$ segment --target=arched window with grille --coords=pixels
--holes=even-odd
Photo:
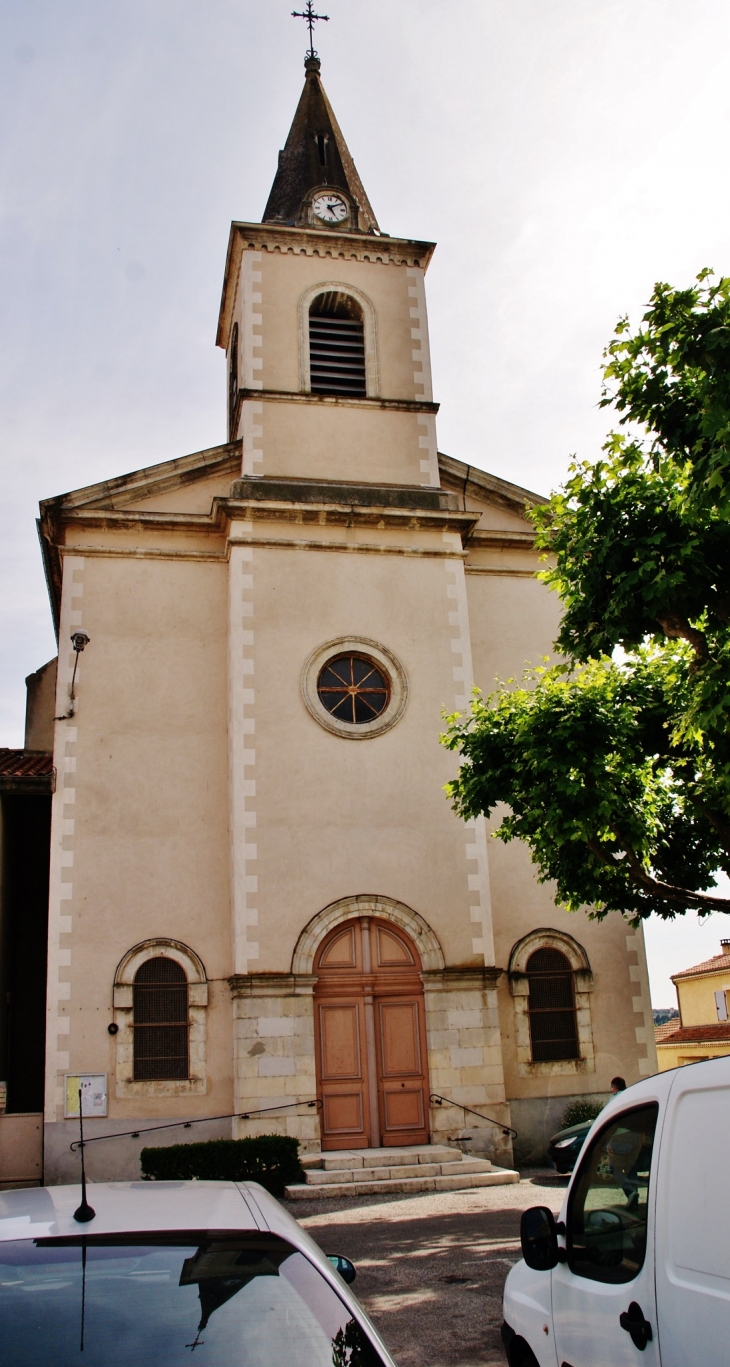
[[[532,1060],[538,1062],[578,1059],[579,1052],[573,968],[565,954],[553,947],[543,947],[535,950],[526,961],[526,972],[529,988],[528,1007]]]
[[[364,320],[361,307],[353,297],[339,290],[330,290],[317,296],[309,307],[309,320],[310,390],[315,394],[365,397],[367,393]]]
[[[189,1040],[188,979],[182,966],[173,959],[159,955],[142,962],[134,977],[133,991],[134,1080],[187,1080],[189,1075]]]

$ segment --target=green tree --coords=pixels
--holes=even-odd
[[[570,909],[590,904],[599,918],[614,909],[641,917],[730,909],[730,902],[709,890],[719,869],[730,873],[730,281],[703,270],[693,288],[680,291],[659,283],[636,333],[623,318],[605,355],[603,404],[621,415],[599,462],[572,464],[567,484],[531,514],[539,547],[550,564],[541,576],[563,601],[563,616],[556,646],[565,663],[531,670],[519,686],[507,680],[485,699],[476,694],[469,716],[451,716],[443,742],[463,757],[458,776],[448,788],[455,810],[467,819],[505,804],[509,809],[495,834],[505,841],[520,837],[528,845],[542,881],[555,880],[558,901]]]

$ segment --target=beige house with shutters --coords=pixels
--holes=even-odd
[[[54,718],[35,710],[35,749],[53,748],[55,774],[49,906],[45,1126],[46,1180],[75,1176],[72,1076],[94,1077],[97,1099],[90,1136],[223,1116],[188,1130],[162,1130],[158,1142],[277,1131],[296,1135],[309,1152],[458,1140],[500,1162],[516,1157],[536,1155],[573,1095],[607,1093],[614,1073],[633,1081],[657,1069],[643,940],[617,915],[600,924],[557,909],[523,848],[490,840],[486,821],[458,821],[443,793],[456,761],[439,743],[443,712],[466,709],[474,682],[485,689],[551,650],[559,605],[540,583],[525,504],[539,496],[438,452],[424,281],[435,246],[381,232],[310,57],[303,92],[261,223],[232,223],[216,340],[228,355],[228,442],[42,502],[41,532],[60,644]],[[133,1176],[142,1139],[126,1136],[88,1149],[91,1176]]]

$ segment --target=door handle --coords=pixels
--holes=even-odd
[[[652,1341],[653,1335],[651,1324],[644,1316],[643,1312],[637,1302],[631,1302],[627,1311],[620,1313],[619,1320],[621,1328],[628,1332],[635,1347],[640,1351],[644,1351],[648,1342]]]

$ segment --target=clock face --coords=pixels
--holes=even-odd
[[[348,206],[340,197],[334,194],[324,194],[317,197],[313,203],[313,209],[315,216],[323,222],[329,224],[341,223],[348,215]]]

